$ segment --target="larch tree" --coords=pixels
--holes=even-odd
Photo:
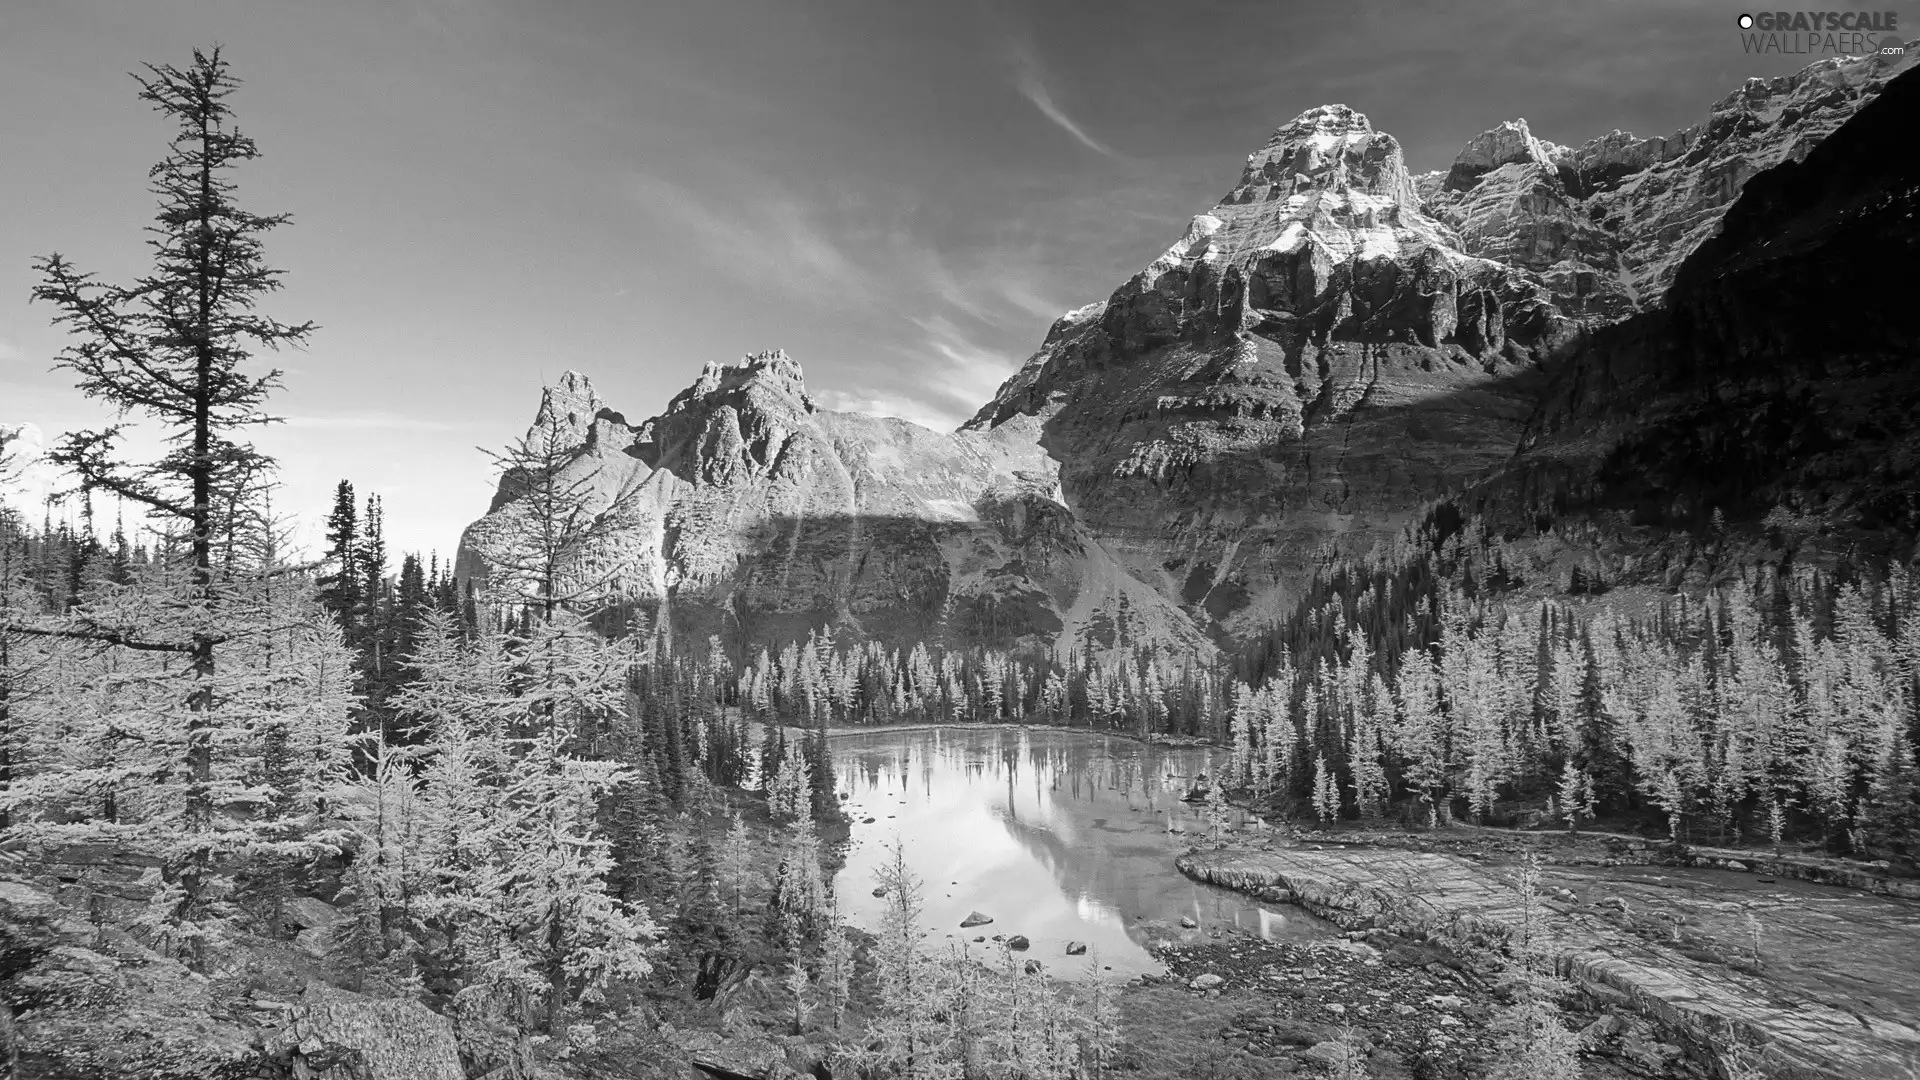
[[[78,339],[57,356],[57,365],[76,374],[81,391],[121,413],[142,413],[164,432],[169,451],[144,465],[121,461],[118,444],[125,425],[69,434],[49,458],[76,473],[84,489],[109,491],[185,531],[189,571],[178,601],[183,611],[176,636],[158,637],[83,620],[60,633],[143,651],[177,654],[190,662],[193,678],[185,753],[190,779],[184,792],[187,825],[205,830],[212,819],[213,683],[219,645],[232,639],[220,624],[221,590],[215,576],[215,544],[225,527],[221,499],[244,486],[272,461],[241,438],[246,429],[274,421],[263,409],[280,371],[249,372],[254,350],[302,343],[315,327],[312,323],[288,324],[259,313],[257,304],[282,286],[282,272],[265,264],[263,236],[290,216],[256,214],[238,206],[232,170],[260,155],[254,142],[236,127],[228,100],[240,84],[217,49],[195,52],[191,66],[147,65],[138,96],[177,126],[168,154],[149,172],[160,209],[149,231],[154,270],[129,285],[107,285],[56,253],[37,260],[33,299],[54,305],[55,321]]]
[[[630,492],[602,492],[591,471],[573,468],[587,445],[581,417],[566,412],[564,403],[549,393],[529,430],[500,451],[487,451],[502,476],[497,511],[474,527],[473,542],[487,564],[487,590],[492,603],[522,605],[548,621],[563,607],[588,615],[606,605],[617,575],[604,555],[625,524],[621,512],[631,499]]]
[[[30,549],[25,524],[13,509],[0,503],[0,830],[7,828],[12,819],[13,782],[23,746],[21,721],[28,703],[44,690],[57,658],[53,642],[17,631],[14,627],[31,625],[46,614],[46,603],[30,577]],[[4,429],[0,429],[0,484],[11,480]]]
[[[954,1074],[948,1043],[952,1032],[935,1018],[943,997],[939,967],[923,950],[921,921],[925,887],[907,864],[903,846],[897,839],[889,848],[889,856],[876,873],[887,900],[873,950],[879,1011],[868,1024],[867,1045],[853,1056],[857,1065],[909,1080],[941,1080]]]
[[[266,498],[274,462],[244,439],[247,430],[275,420],[264,409],[280,372],[254,366],[255,354],[305,342],[314,324],[280,322],[258,309],[282,284],[282,273],[265,263],[264,236],[290,218],[247,211],[237,201],[233,170],[260,155],[254,142],[236,126],[229,101],[240,84],[217,49],[196,52],[187,68],[149,65],[138,75],[139,96],[176,128],[166,154],[148,173],[159,210],[147,230],[152,269],[125,286],[103,282],[57,253],[36,260],[32,300],[49,304],[71,341],[55,358],[85,395],[152,425],[165,449],[149,461],[130,461],[120,445],[126,422],[68,435],[47,458],[75,476],[83,496],[103,492],[142,509],[163,540],[153,562],[136,574],[123,564],[104,576],[76,575],[58,614],[22,621],[7,613],[8,633],[58,642],[66,658],[61,708],[45,712],[37,736],[49,755],[14,802],[34,804],[26,839],[112,838],[157,852],[166,867],[154,924],[203,961],[207,887],[229,856],[311,857],[338,844],[322,822],[325,798],[347,746],[344,647],[311,590],[291,580]]]

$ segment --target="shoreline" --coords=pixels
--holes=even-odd
[[[928,722],[922,723],[891,725],[852,725],[834,726],[827,729],[828,738],[866,734],[895,734],[937,730],[980,731],[1009,730],[1028,732],[1068,732],[1119,738],[1144,744],[1184,748],[1228,749],[1225,745],[1198,736],[1142,735],[1126,731],[1051,724],[1007,723],[969,723]]]

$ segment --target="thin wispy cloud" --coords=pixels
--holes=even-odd
[[[1118,159],[1119,155],[1111,148],[1090,134],[1054,101],[1047,85],[1041,66],[1032,48],[1022,43],[1013,46],[1014,82],[1016,90],[1031,103],[1046,118],[1089,149],[1108,157]]]
[[[972,417],[1019,365],[1008,355],[980,344],[945,316],[936,315],[909,320],[920,333],[915,341],[894,346],[892,351],[904,360],[903,369],[911,378],[915,391],[862,386],[850,391],[827,390],[815,394],[830,409],[897,417],[940,431],[950,431]]]
[[[779,190],[754,195],[704,194],[657,176],[636,173],[628,178],[627,190],[632,199],[662,223],[692,237],[699,244],[698,253],[717,269],[749,271],[757,284],[773,283],[810,297],[856,292],[868,282],[865,274],[820,221],[820,213],[794,194]],[[784,265],[783,272],[767,276],[763,269],[769,261]]]
[[[950,430],[971,417],[1019,365],[1009,350],[1030,347],[1046,324],[1074,304],[1053,297],[1045,246],[1019,223],[954,235],[941,212],[925,208],[922,193],[908,187],[820,190],[780,184],[763,169],[709,161],[698,187],[650,173],[627,177],[627,194],[661,228],[711,267],[759,288],[773,287],[822,308],[857,317],[868,328],[862,351],[877,352],[866,372],[836,386],[820,378],[809,382],[811,391],[826,408],[896,417],[939,430]]]
[[[481,425],[425,419],[389,413],[367,413],[362,414],[327,416],[290,416],[285,418],[284,426],[289,428],[324,431],[349,430],[364,430],[430,432],[474,430]]]
[[[916,397],[868,387],[861,387],[852,391],[828,390],[816,392],[814,396],[822,405],[831,410],[902,419],[939,432],[954,429],[969,415],[933,407]]]

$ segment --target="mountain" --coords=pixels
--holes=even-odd
[[[1751,177],[1784,162],[1801,160],[1875,94],[1891,75],[1913,64],[1906,57],[1821,61],[1791,75],[1751,80],[1713,105],[1707,120],[1667,135],[1643,139],[1617,130],[1573,148],[1535,139],[1524,119],[1510,120],[1469,141],[1448,169],[1416,178],[1428,211],[1455,229],[1467,253],[1530,270],[1552,290],[1557,308],[1570,315],[1612,321],[1660,304],[1680,264],[1711,234]]]
[[[569,372],[545,392],[537,421],[558,414],[580,448],[563,475],[592,480],[597,512],[618,514],[617,549],[606,553],[622,569],[624,593],[644,606],[660,608],[675,632],[743,648],[792,639],[827,624],[891,641],[999,642],[1039,648],[1060,639],[1107,647],[1123,640],[1210,651],[1213,647],[1176,606],[1125,573],[1061,501],[1057,468],[1041,449],[1031,420],[991,430],[938,433],[906,421],[823,409],[807,394],[799,364],[775,350],[730,366],[712,364],[658,416],[634,426],[602,403],[584,376]],[[457,573],[484,586],[488,569],[478,554],[497,519],[491,511],[463,537]]]
[[[1712,240],[1723,219],[1765,233],[1743,193],[1756,179],[1852,167],[1820,149],[1914,62],[1910,55],[1822,61],[1783,79],[1751,80],[1691,128],[1650,140],[1615,132],[1574,148],[1540,140],[1518,119],[1473,138],[1444,172],[1410,174],[1397,141],[1345,104],[1300,113],[1247,159],[1237,184],[1172,246],[1102,301],[1062,315],[1031,359],[956,433],[817,407],[795,362],[777,351],[707,370],[658,417],[630,426],[573,374],[548,391],[541,410],[564,410],[580,442],[573,469],[624,515],[616,554],[629,596],[664,609],[674,629],[748,648],[779,642],[828,622],[889,640],[1093,649],[1144,643],[1200,650],[1256,632],[1292,605],[1324,549],[1360,550],[1395,537],[1442,494],[1470,490],[1517,505],[1542,489],[1599,491],[1605,470],[1638,469],[1632,440],[1667,446],[1685,410],[1657,424],[1641,406],[1659,398],[1678,349],[1701,371],[1765,349],[1767,290],[1792,287],[1804,269],[1739,270],[1744,307],[1726,307],[1732,239]],[[476,549],[494,515],[470,528],[460,572],[484,579]],[[1802,220],[1799,235],[1828,237],[1843,221]],[[1904,92],[1876,114],[1913,119]],[[1810,320],[1791,339],[1821,354]],[[1611,499],[1641,498],[1616,482]]]
[[[1719,227],[1678,269],[1662,306],[1598,331],[1549,384],[1513,462],[1480,487],[1488,493],[1524,489],[1582,509],[1624,511],[1638,525],[1702,531],[1717,510],[1726,521],[1755,521],[1779,505],[1836,533],[1846,546],[1901,554],[1920,528],[1920,324],[1910,312],[1920,248],[1920,148],[1912,138],[1920,111],[1920,75],[1896,78],[1825,140],[1803,155],[1754,176]]]

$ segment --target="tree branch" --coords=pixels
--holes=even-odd
[[[126,632],[100,627],[74,628],[37,627],[8,622],[0,625],[0,630],[25,635],[87,641],[118,646],[141,651],[181,653],[192,653],[197,646],[192,642],[161,642],[147,641],[131,637]]]

